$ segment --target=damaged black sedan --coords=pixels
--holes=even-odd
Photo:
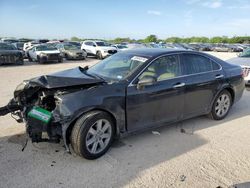
[[[114,139],[143,130],[148,129],[201,115],[209,114],[214,120],[220,120],[226,117],[232,105],[241,98],[244,88],[244,81],[241,66],[232,65],[210,55],[198,52],[160,49],[136,49],[118,53],[91,67],[79,67],[49,75],[42,76],[25,81],[16,88],[13,98],[8,105],[0,109],[0,116],[10,113],[19,117],[18,122],[25,121],[27,133],[33,142],[58,142],[62,139],[68,152],[70,143],[74,151],[79,155],[88,159],[94,159],[103,155],[109,148]]]

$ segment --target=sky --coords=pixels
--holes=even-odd
[[[14,37],[19,38],[23,37],[32,38],[47,38],[51,39],[55,38],[62,39],[74,36],[82,38],[94,38],[113,39],[117,37],[129,37],[135,39],[144,38],[151,34],[155,34],[159,38],[164,39],[174,36],[180,37],[203,36],[209,37],[218,36],[241,36],[250,35],[250,0],[0,0],[0,37]]]

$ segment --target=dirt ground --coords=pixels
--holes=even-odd
[[[49,144],[45,143],[33,144],[29,141],[26,148],[22,153],[21,149],[25,141],[24,125],[16,123],[10,116],[0,117],[0,188],[8,187],[39,188],[53,187],[58,188],[63,187],[88,187],[92,188],[113,187],[200,187],[228,187],[237,184],[244,186],[249,187],[250,175],[250,92],[245,91],[242,99],[233,106],[227,118],[221,121],[214,121],[204,116],[192,119],[179,123],[157,129],[160,134],[154,134],[150,131],[122,139],[118,142],[114,143],[112,147],[106,155],[94,161],[90,161],[64,152],[63,144]],[[17,85],[23,80],[40,75],[78,66],[82,66],[94,64],[98,61],[89,57],[86,61],[69,61],[59,64],[55,64],[39,65],[35,63],[26,62],[24,66],[1,66],[0,69],[0,106],[5,105],[12,96],[13,91]],[[237,55],[234,53],[212,53],[225,60]]]

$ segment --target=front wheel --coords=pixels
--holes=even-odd
[[[97,54],[96,54],[98,59],[101,60],[103,59],[102,53],[99,51],[98,50]]]
[[[100,157],[107,152],[113,140],[114,134],[114,124],[113,120],[108,113],[99,111],[94,111],[84,115],[77,120],[72,130],[71,135],[71,144],[75,153],[87,159],[95,159]]]
[[[224,119],[227,115],[232,105],[232,97],[230,93],[226,90],[223,90],[216,98],[212,107],[212,109],[210,113],[210,117],[215,120],[220,120]]]
[[[58,63],[62,63],[63,62],[63,58],[61,56],[58,60]]]
[[[39,56],[37,56],[37,62],[40,64],[44,63],[43,62],[41,57]]]

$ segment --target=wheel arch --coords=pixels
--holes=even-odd
[[[223,85],[225,86],[221,87],[221,90],[220,88],[214,97],[211,103],[209,111],[210,112],[214,103],[215,100],[218,96],[223,90],[227,90],[231,95],[232,99],[232,105],[234,102],[235,96],[235,92],[231,86],[229,85]]]
[[[109,114],[113,121],[115,127],[115,131],[114,136],[115,138],[119,137],[120,131],[119,127],[117,123],[117,120],[114,114],[108,110],[107,109],[99,108],[95,108],[91,109],[83,111],[76,116],[70,123],[66,130],[66,135],[67,143],[70,143],[70,136],[73,128],[76,122],[79,118],[85,114],[93,112],[93,113],[98,112],[96,113],[101,112],[107,112],[105,113]]]
[[[226,87],[222,90],[226,90],[231,94],[232,100],[232,105],[234,102],[235,98],[235,94],[234,90],[230,87],[228,87],[230,86]]]

